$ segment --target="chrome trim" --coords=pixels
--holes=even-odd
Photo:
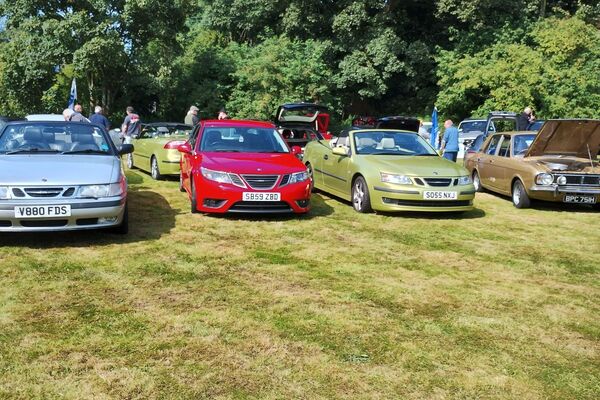
[[[347,182],[347,180],[343,178],[337,176],[323,171],[319,169],[314,169],[314,171],[319,172],[330,177],[340,180],[344,182]]]
[[[530,188],[531,191],[542,192],[567,193],[571,193],[578,194],[576,193],[587,194],[600,194],[600,187],[592,188],[587,187],[583,186],[568,186],[566,185],[562,186],[558,186],[554,184],[546,186],[539,185],[535,185]]]
[[[281,180],[281,175],[271,174],[258,175],[256,174],[243,174],[241,175],[247,186],[255,190],[272,190],[277,184]],[[249,180],[253,179],[266,181],[265,184],[273,180],[272,186],[268,187],[257,187],[253,186]]]

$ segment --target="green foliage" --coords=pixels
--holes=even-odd
[[[285,37],[274,37],[266,40],[258,46],[239,45],[233,44],[228,49],[235,57],[235,71],[233,75],[236,83],[232,90],[230,99],[226,106],[235,117],[268,119],[273,115],[277,107],[284,102],[301,101],[305,100],[329,103],[332,99],[330,92],[331,73],[325,61],[325,55],[328,45],[311,40],[303,41],[289,39]]]
[[[439,66],[438,73],[440,90],[438,104],[443,113],[451,116],[486,115],[488,111],[496,109],[519,110],[528,105],[532,105],[541,117],[600,117],[600,32],[592,26],[577,18],[560,19],[548,18],[535,24],[525,43],[515,44],[497,43],[471,56],[454,51],[442,52],[438,60]]]

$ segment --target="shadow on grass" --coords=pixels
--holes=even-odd
[[[0,233],[0,246],[11,246],[35,248],[55,248],[77,246],[98,246],[122,243],[132,243],[157,239],[171,231],[175,226],[175,217],[180,211],[173,209],[164,197],[152,191],[136,189],[130,189],[128,195],[129,221],[129,233],[125,235],[114,234],[104,229],[61,232]]]
[[[552,202],[532,199],[531,202],[530,208],[534,210],[544,211],[565,212],[597,213],[600,211],[600,204],[596,204],[597,209],[590,205],[556,202]],[[512,203],[512,199],[510,197],[486,190],[485,193],[499,199]]]
[[[292,213],[282,214],[254,214],[250,213],[246,214],[206,214],[206,216],[214,218],[223,218],[235,220],[262,221],[282,221],[300,219],[306,220],[330,215],[334,212],[334,208],[328,205],[320,194],[313,193],[311,197],[311,210],[306,214],[301,214],[301,215]]]

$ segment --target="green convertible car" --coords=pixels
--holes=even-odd
[[[193,127],[189,125],[177,123],[151,123],[143,125],[139,137],[131,139],[134,146],[134,153],[128,155],[127,161],[127,165],[130,169],[135,167],[151,173],[152,178],[157,180],[166,175],[180,175],[180,154],[178,150],[178,146],[186,142]]]
[[[306,147],[303,160],[313,177],[315,188],[352,202],[354,209],[362,213],[373,210],[387,211],[464,212],[472,209],[475,189],[467,170],[455,163],[440,157],[431,145],[414,132],[384,129],[360,129],[343,131],[337,139],[310,142]]]

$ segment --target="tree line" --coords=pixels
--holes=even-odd
[[[320,102],[331,107],[335,120],[341,123],[358,114],[382,115],[386,114],[429,115],[435,104],[446,117],[484,116],[492,109],[520,110],[526,105],[533,106],[539,117],[600,117],[600,6],[596,0],[563,1],[559,0],[229,0],[0,0],[0,115],[21,116],[30,113],[60,112],[66,105],[72,78],[77,78],[79,102],[89,111],[93,105],[102,105],[115,120],[121,118],[125,107],[132,104],[146,120],[182,120],[190,104],[200,107],[202,117],[213,117],[222,106],[235,117],[269,119],[280,103],[300,100]]]

